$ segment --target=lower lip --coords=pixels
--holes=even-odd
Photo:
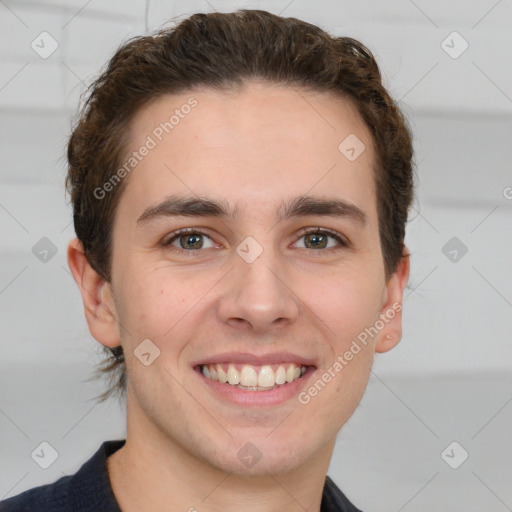
[[[199,369],[195,371],[201,379],[209,388],[212,392],[223,399],[235,404],[245,406],[256,407],[260,406],[263,407],[281,404],[297,396],[300,392],[302,388],[306,387],[307,382],[316,369],[309,366],[303,376],[297,380],[281,385],[276,388],[266,391],[243,390],[226,383],[222,383],[205,377]]]

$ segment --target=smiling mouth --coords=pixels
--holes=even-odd
[[[199,365],[199,371],[208,379],[220,382],[239,389],[249,391],[268,391],[285,385],[300,379],[307,371],[309,367],[304,365],[293,363],[286,363],[258,366],[246,364],[224,363],[220,364],[207,364]]]

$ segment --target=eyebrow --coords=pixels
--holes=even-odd
[[[172,195],[156,205],[147,208],[137,220],[137,225],[144,225],[155,219],[175,216],[196,217],[235,218],[239,215],[239,207],[232,207],[227,203],[201,197],[188,197]],[[343,200],[332,198],[324,198],[307,195],[303,195],[294,198],[282,204],[277,210],[278,221],[304,216],[325,216],[346,218],[365,227],[367,220],[367,214],[356,205]]]

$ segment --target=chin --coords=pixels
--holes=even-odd
[[[222,471],[240,476],[255,477],[284,474],[292,472],[307,463],[320,446],[308,445],[307,436],[296,436],[292,438],[289,434],[275,436],[266,431],[263,433],[259,432],[252,435],[235,436],[235,439],[230,439],[227,446],[219,447],[213,458],[209,458],[208,462]],[[318,440],[310,440],[314,443],[318,443]]]
[[[275,475],[286,474],[298,469],[306,462],[307,458],[304,454],[268,454],[262,453],[261,458],[255,462],[242,463],[236,453],[234,457],[226,457],[221,460],[212,461],[217,468],[227,473],[233,474],[238,476],[251,478],[264,477],[271,475]]]

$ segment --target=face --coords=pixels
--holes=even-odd
[[[127,159],[136,151],[144,154],[126,179],[113,225],[113,253],[110,309],[115,320],[101,331],[92,325],[91,330],[102,343],[121,337],[128,374],[129,427],[171,445],[216,468],[243,474],[276,474],[299,468],[333,446],[338,431],[352,414],[365,390],[375,351],[386,351],[400,340],[400,303],[408,272],[404,265],[386,282],[380,243],[373,166],[374,156],[370,134],[349,102],[328,95],[250,82],[241,91],[217,92],[208,89],[161,97],[142,109],[132,121]],[[341,144],[351,134],[366,146],[357,158]],[[162,127],[176,109],[180,112],[167,132]]]

